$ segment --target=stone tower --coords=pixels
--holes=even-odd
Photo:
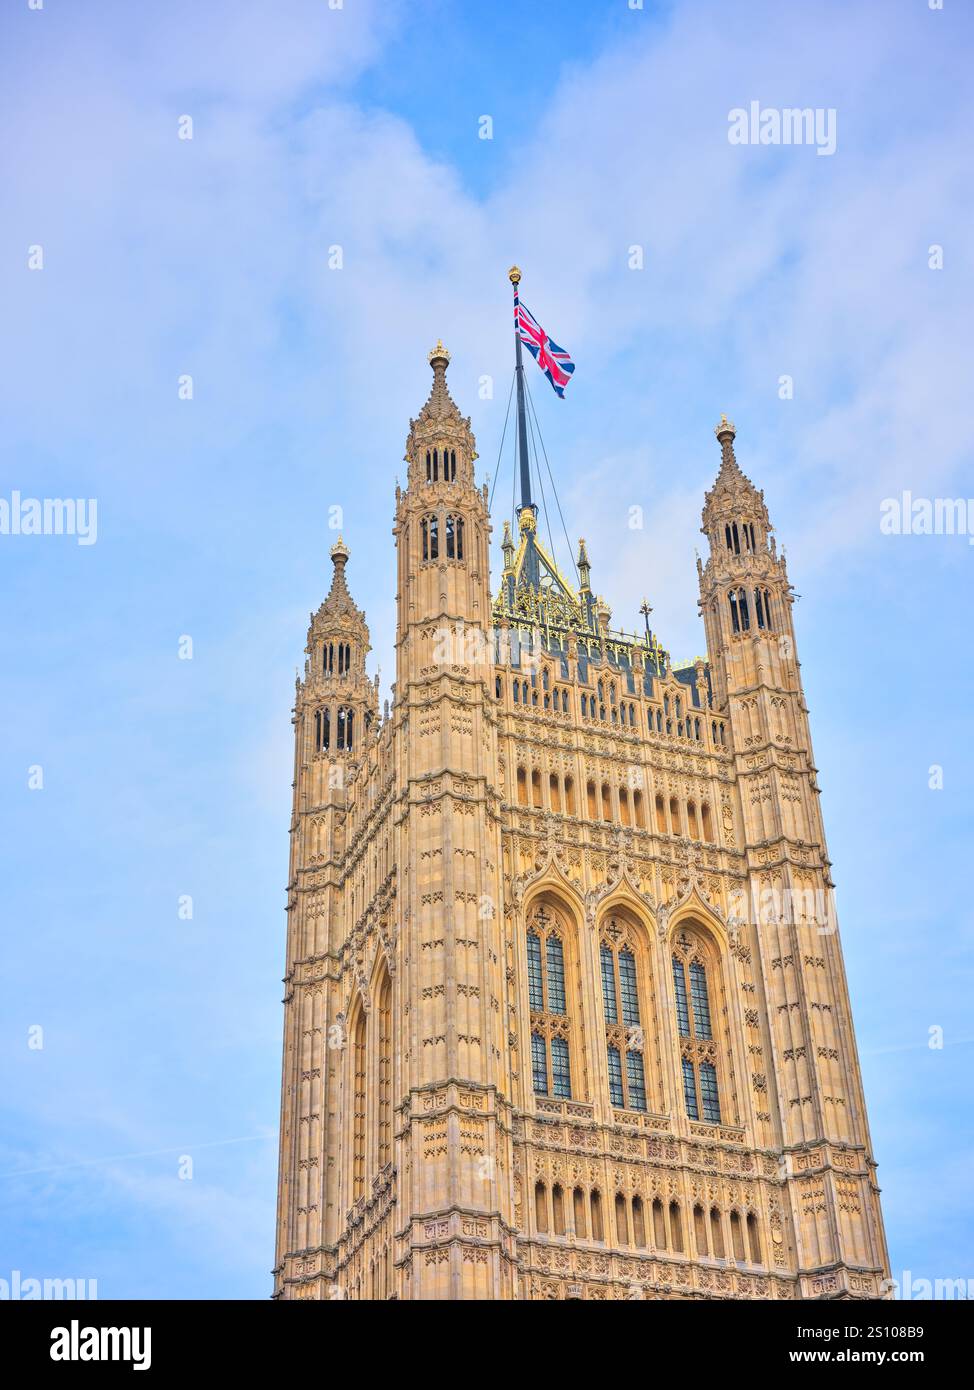
[[[396,490],[397,612],[395,699],[380,721],[377,688],[364,669],[370,634],[346,587],[347,548],[337,543],[331,592],[310,623],[305,672],[296,689],[276,1298],[458,1300],[676,1298],[792,1299],[877,1296],[887,1259],[792,624],[792,593],[762,497],[736,465],[732,424],[717,426],[722,465],[702,513],[711,554],[698,568],[708,656],[675,665],[646,620],[643,638],[615,630],[582,541],[575,588],[541,543],[526,464],[517,516],[503,531],[498,591],[490,595],[488,495],[474,481],[475,439],[447,390],[448,352],[436,344],[431,394],[408,431],[406,489]]]
[[[504,964],[498,946],[501,818],[497,768],[497,712],[492,690],[491,610],[487,495],[474,486],[475,443],[469,426],[450,397],[445,380],[449,354],[439,343],[429,357],[434,376],[430,397],[411,426],[407,444],[408,488],[396,498],[397,592],[397,675],[393,723],[396,746],[402,987],[408,1001],[403,1020],[399,1159],[402,1245],[401,1296],[440,1299],[500,1299],[513,1297],[515,1256],[510,1195],[510,1109],[504,1017]]]
[[[762,1142],[780,1150],[800,1268],[826,1271],[804,1281],[805,1292],[864,1292],[861,1267],[885,1268],[887,1259],[863,1092],[833,901],[833,889],[793,625],[793,596],[783,553],[779,557],[763,496],[737,466],[734,450],[735,426],[723,416],[715,431],[721,447],[721,467],[702,514],[711,554],[705,567],[698,562],[701,602],[715,693],[728,712],[746,869],[737,916],[747,925],[741,943],[752,959],[765,1007],[752,1031],[754,1111]]]

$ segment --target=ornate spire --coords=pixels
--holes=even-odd
[[[763,492],[759,491],[742,471],[737,462],[734,449],[736,430],[734,423],[722,414],[714,431],[721,448],[721,465],[713,487],[706,493],[703,514],[704,531],[709,532],[712,526],[726,517],[752,517],[761,521],[766,530],[770,525],[763,499]]]
[[[334,568],[331,588],[328,599],[341,594],[348,596],[348,591],[345,576],[345,569],[350,553],[340,533],[337,543],[330,549],[330,555]]]
[[[332,583],[327,596],[310,618],[306,651],[307,657],[302,688],[311,699],[318,700],[334,680],[340,681],[349,700],[364,699],[366,708],[372,711],[366,723],[366,728],[377,710],[377,694],[366,675],[365,661],[370,648],[370,636],[364,613],[353,601],[346,582],[346,566],[351,553],[340,536],[329,552],[333,566]],[[322,737],[322,729],[319,725],[316,737]],[[328,747],[327,743],[319,743],[318,748]]]
[[[503,535],[501,546],[502,553],[504,558],[504,566],[506,572],[513,568],[515,553],[515,548],[511,533],[509,520],[504,520]]]
[[[431,481],[453,481],[473,483],[473,462],[477,456],[469,418],[463,416],[450,395],[445,375],[450,361],[450,354],[440,340],[427,355],[433,374],[433,381],[429,396],[416,418],[411,420],[405,456],[409,466],[409,487]],[[444,449],[450,449],[450,473],[440,463]],[[432,450],[437,450],[436,468],[427,465],[427,451],[432,465]]]
[[[577,564],[581,590],[588,590],[590,587],[590,563],[588,558],[585,539],[580,537]]]
[[[316,621],[328,622],[341,617],[347,617],[353,620],[357,628],[360,624],[365,633],[364,615],[354,603],[348,590],[345,571],[350,552],[340,535],[337,542],[330,550],[330,556],[334,567],[330,591],[318,610]]]
[[[732,479],[736,482],[742,482],[748,486],[752,487],[737,463],[734,447],[734,440],[736,436],[736,428],[733,422],[729,420],[726,415],[722,414],[720,420],[713,430],[721,447],[721,464],[717,481]]]
[[[461,419],[460,413],[450,395],[446,380],[446,370],[451,359],[448,351],[439,339],[436,345],[428,354],[428,360],[433,371],[434,377],[430,395],[419,416],[419,421],[428,421],[447,418]]]

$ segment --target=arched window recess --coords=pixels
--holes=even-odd
[[[570,993],[567,976],[567,929],[560,916],[541,906],[530,917],[526,936],[531,1037],[532,1079],[535,1095],[567,1099],[572,1098],[572,1025]]]
[[[640,1111],[647,1110],[644,1054],[645,1050],[639,970],[639,954],[626,924],[610,916],[600,931],[600,967],[610,1101],[614,1107]]]
[[[718,1043],[714,1036],[715,1009],[719,984],[719,967],[713,953],[694,931],[681,930],[674,939],[672,949],[673,990],[680,1049],[684,1103],[687,1115],[692,1120],[720,1124],[721,1120]]]

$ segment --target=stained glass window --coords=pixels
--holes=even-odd
[[[540,939],[535,932],[529,931],[527,937],[527,946],[530,1006],[532,1010],[542,1011],[544,1007],[543,998],[541,951]]]
[[[691,1037],[690,1030],[689,1017],[684,967],[682,963],[676,956],[672,960],[679,1033],[681,1037]]]
[[[548,1091],[547,1080],[547,1061],[545,1041],[541,1034],[533,1033],[531,1041],[532,1047],[532,1058],[533,1086],[536,1094],[547,1095]]]
[[[571,1098],[571,1083],[569,1049],[567,1040],[555,1037],[551,1041],[552,1089],[555,1096],[563,1098]]]
[[[546,942],[547,970],[548,1008],[551,1013],[564,1014],[566,1009],[564,961],[562,943],[556,935],[549,935]]]
[[[695,1079],[693,1063],[684,1057],[682,1064],[685,1101],[687,1112],[690,1119],[699,1120],[697,1101]]]
[[[633,1051],[627,1051],[628,1109],[646,1111],[646,1099],[643,1060],[641,1053]]]
[[[619,955],[620,988],[622,1009],[622,1022],[627,1025],[640,1024],[635,958],[630,950],[624,948]]]
[[[712,1063],[702,1062],[699,1067],[700,1094],[704,1120],[720,1124],[720,1110],[716,1071]]]
[[[693,961],[690,966],[690,983],[694,1022],[694,1036],[703,1039],[710,1039],[712,1035],[705,967],[698,961]]]
[[[612,1105],[621,1108],[625,1105],[624,1099],[622,1073],[620,1053],[618,1048],[610,1045],[607,1050],[609,1079],[610,1101]]]
[[[603,944],[600,950],[604,1008],[607,1022],[618,1022],[616,1000],[614,957],[610,947]]]

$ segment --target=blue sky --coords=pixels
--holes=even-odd
[[[385,694],[393,675],[393,494],[408,422],[428,394],[427,350],[440,335],[452,351],[451,390],[478,433],[480,477],[494,472],[511,373],[509,264],[522,265],[524,300],[579,365],[563,404],[536,373],[532,388],[572,539],[587,536],[595,585],[630,631],[648,593],[657,630],[678,659],[703,650],[694,560],[702,501],[720,459],[711,429],[722,410],[736,420],[740,463],[763,489],[798,592],[796,622],[894,1274],[972,1278],[971,961],[971,565],[968,536],[882,536],[879,505],[886,496],[970,497],[971,12],[956,0],[830,0],[786,10],[773,0],[538,5],[306,1],[25,3],[0,16],[0,84],[6,108],[0,259],[4,310],[2,495],[98,498],[98,541],[0,535],[0,626],[4,645],[0,815],[3,872],[0,1170],[0,1274],[97,1278],[101,1296],[266,1297],[273,1241],[293,683],[309,617],[328,585],[329,507],[342,507],[351,589],[368,616]],[[728,144],[728,111],[749,104],[835,108],[837,150]],[[930,245],[944,246],[944,270],[928,268]],[[193,637],[193,661],[177,659],[181,635]],[[781,375],[794,377],[794,399],[778,399]],[[628,529],[632,505],[644,507],[645,529]]]

